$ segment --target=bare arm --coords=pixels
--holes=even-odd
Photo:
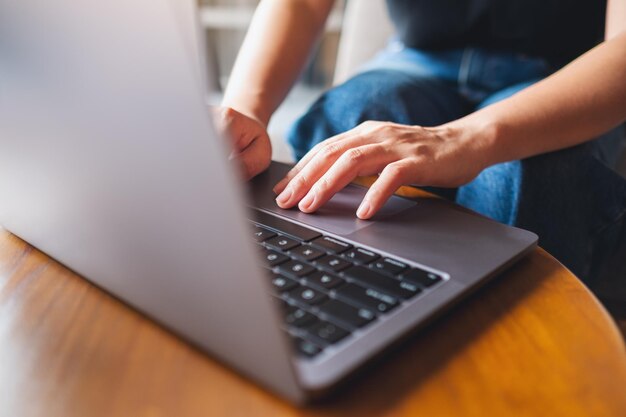
[[[303,67],[315,42],[320,34],[335,0],[261,0],[239,54],[222,104],[254,118],[267,125],[272,114],[286,96]]]
[[[360,218],[371,218],[398,187],[405,184],[457,187],[471,181],[484,169],[497,163],[524,158],[576,145],[594,138],[626,120],[626,0],[611,0],[607,17],[607,35],[609,39],[548,78],[507,99],[460,119],[438,127],[428,128],[381,122],[367,122],[350,131],[323,142],[306,155],[275,189],[279,206],[287,208],[297,204],[302,211],[314,212],[324,204],[337,192],[357,176],[380,173],[380,176],[367,193],[357,213]]]
[[[477,137],[480,130],[492,133],[484,135],[490,157],[489,164],[519,159],[576,145],[596,137],[623,122],[626,117],[626,30],[612,39],[593,49],[550,77],[504,101],[486,108],[448,125],[451,129],[462,129],[467,134]]]
[[[485,129],[493,134],[486,137],[491,156],[488,165],[505,161],[519,159],[579,144],[596,137],[623,122],[626,118],[626,26],[626,0],[609,0],[607,10],[606,41],[580,57],[564,68],[541,82],[498,104],[484,109],[449,125],[455,128],[464,128],[477,134],[476,129]]]
[[[231,159],[240,166],[244,179],[248,179],[262,172],[269,166],[271,159],[271,146],[267,130],[267,126],[273,113],[284,99],[305,64],[313,45],[320,34],[335,0],[261,0],[238,56],[221,107],[215,109],[215,120],[221,131],[231,140],[232,150]]]
[[[608,0],[606,24],[605,39],[610,40],[622,31],[626,30],[626,1],[622,0]]]

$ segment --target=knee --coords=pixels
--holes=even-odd
[[[374,70],[357,75],[341,85],[333,88],[321,96],[301,118],[297,120],[288,134],[288,139],[294,150],[297,158],[301,158],[314,145],[330,137],[349,130],[368,120],[388,121],[405,124],[414,124],[433,125],[446,122],[461,115],[455,102],[447,96],[444,83],[436,80],[415,78],[396,71]],[[455,115],[442,115],[444,109],[452,111]],[[440,103],[441,99],[447,101]]]
[[[351,129],[355,127],[364,121],[374,119],[374,115],[380,113],[378,108],[390,103],[388,98],[384,96],[389,94],[388,90],[393,88],[381,71],[374,71],[357,75],[344,83],[329,90],[316,100],[306,113],[295,122],[288,134],[288,139],[298,159],[316,144],[328,138]]]

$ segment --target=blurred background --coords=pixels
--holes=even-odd
[[[286,100],[272,119],[269,130],[273,145],[273,159],[286,162],[292,161],[292,155],[284,140],[286,131],[296,118],[303,113],[324,90],[332,85],[335,69],[346,1],[338,0],[327,25],[326,30],[299,81]],[[259,0],[200,0],[201,21],[206,33],[208,53],[213,56],[217,66],[211,70],[217,77],[221,90],[225,88],[238,51],[240,47]],[[214,99],[219,100],[219,96]]]

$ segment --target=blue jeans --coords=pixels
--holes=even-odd
[[[466,207],[503,223],[531,230],[539,235],[541,245],[584,281],[604,300],[626,308],[626,181],[612,170],[621,151],[623,132],[621,128],[582,145],[522,160],[494,165],[484,170],[474,181],[458,189],[434,189],[440,194]],[[391,121],[396,123],[435,126],[461,117],[473,111],[506,98],[550,74],[552,70],[545,61],[511,53],[496,53],[474,48],[441,52],[427,52],[408,49],[397,43],[393,43],[351,80],[326,92],[295,124],[287,137],[297,157],[301,158],[311,147],[327,138],[350,129],[367,120]]]

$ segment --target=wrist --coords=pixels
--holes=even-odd
[[[468,116],[446,124],[440,127],[445,132],[445,137],[455,141],[460,144],[463,150],[471,155],[473,160],[480,165],[482,169],[508,160],[506,156],[500,148],[503,127],[497,120],[474,113]]]
[[[261,124],[267,130],[272,114],[267,108],[259,103],[251,102],[251,100],[241,99],[230,99],[226,96],[221,105],[224,107],[229,107]]]

